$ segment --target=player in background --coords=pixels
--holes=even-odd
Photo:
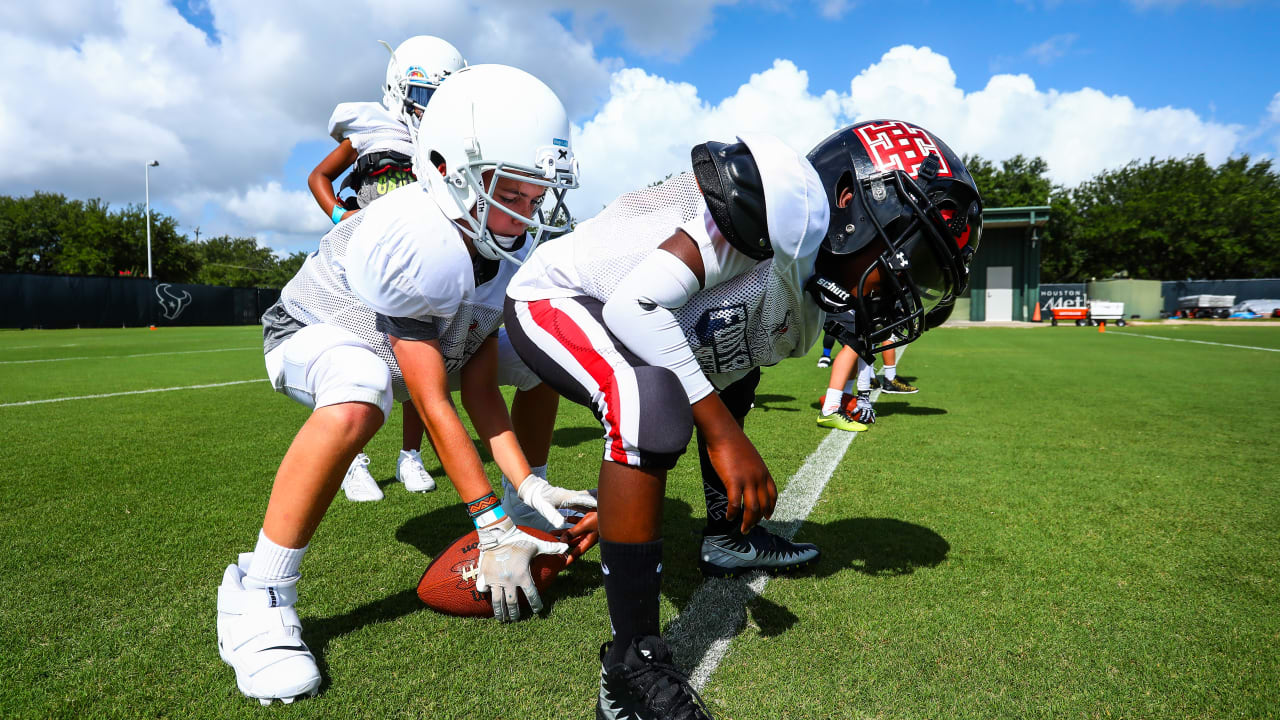
[[[895,377],[896,361],[905,353],[907,345],[895,345],[896,337],[883,342],[881,355],[886,373],[885,381],[876,378],[873,360],[864,359],[850,347],[842,347],[831,367],[830,379],[817,422],[819,426],[860,432],[877,420],[871,397],[871,389],[892,394],[909,394],[918,392],[918,388],[908,385]],[[954,308],[954,298],[947,298],[925,315],[926,329],[933,329],[945,323]]]
[[[706,718],[710,715],[677,669],[659,633],[658,605],[662,574],[662,505],[667,475],[697,429],[708,513],[699,566],[710,576],[757,570],[782,571],[806,566],[819,556],[816,546],[790,543],[756,524],[772,513],[778,492],[765,464],[743,430],[762,366],[806,354],[824,327],[867,357],[893,331],[914,340],[924,329],[923,314],[967,282],[967,263],[980,234],[981,202],[972,180],[956,155],[919,127],[893,121],[862,124],[838,131],[804,158],[770,135],[744,135],[737,144],[705,143],[692,150],[693,170],[652,187],[625,194],[564,238],[538,249],[517,273],[508,289],[506,324],[514,346],[529,366],[564,396],[592,409],[603,425],[605,445],[599,483],[599,541],[613,640],[602,647],[597,719]],[[900,139],[910,144],[915,159],[884,148]]]
[[[304,641],[295,603],[302,559],[354,456],[387,419],[396,392],[406,390],[423,418],[433,445],[480,534],[480,590],[490,590],[497,618],[518,619],[517,591],[522,589],[535,613],[542,606],[528,568],[536,554],[566,552],[566,544],[542,542],[519,531],[498,504],[478,453],[450,400],[450,386],[457,386],[476,431],[505,475],[514,479],[519,497],[551,522],[560,522],[562,507],[593,508],[592,495],[553,487],[532,472],[518,444],[498,385],[504,370],[496,342],[506,284],[514,271],[513,254],[545,232],[564,229],[547,225],[539,208],[546,195],[556,198],[550,217],[565,217],[563,194],[577,186],[577,167],[569,142],[569,124],[562,104],[545,84],[519,69],[482,64],[460,71],[443,84],[425,111],[414,141],[415,183],[397,189],[329,231],[263,318],[267,373],[275,389],[313,410],[288,449],[277,473],[255,549],[226,568],[218,594],[217,636],[221,658],[234,668],[240,691],[265,703],[315,694],[321,679],[315,660]]]
[[[348,102],[337,105],[329,120],[329,133],[339,144],[310,173],[307,184],[316,200],[335,225],[391,191],[414,181],[410,127],[417,124],[432,94],[447,76],[467,65],[458,50],[448,42],[432,36],[414,36],[401,43],[393,52],[387,67],[382,102]],[[396,478],[411,492],[430,492],[437,486],[419,456],[425,427],[410,400],[402,404],[402,447],[397,463]],[[349,501],[380,501],[384,494],[368,469],[370,458],[363,452],[358,453],[350,466],[342,484]],[[343,201],[333,187],[337,179],[354,165],[340,189],[351,189],[354,195]]]

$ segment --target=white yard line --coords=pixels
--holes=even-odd
[[[149,389],[101,394],[55,398],[5,403],[0,403],[0,408],[90,399],[94,399],[143,394],[230,386],[250,383],[267,382],[266,378],[260,379],[244,380],[219,383]]]
[[[0,361],[0,365],[54,362],[81,360],[97,360],[148,357],[155,356],[209,353],[253,350],[262,351],[261,346],[185,351],[174,351],[120,355],[96,356],[82,356],[58,358]]]
[[[1224,343],[1177,338],[1173,338],[1153,335],[1148,335],[1130,332],[1112,331],[1108,331],[1109,334],[1179,342],[1184,342],[1236,348],[1273,352],[1280,352],[1280,349]]]
[[[770,579],[767,574],[758,572],[746,577],[731,579],[708,579],[696,592],[682,613],[671,623],[665,636],[679,667],[693,667],[690,677],[692,685],[700,691],[704,688],[726,653],[732,640],[744,623],[746,605],[763,591]],[[812,510],[847,449],[858,433],[831,430],[790,480],[778,499],[773,518],[761,523],[771,531],[789,540],[793,538]],[[879,391],[873,391],[873,402],[878,399]]]

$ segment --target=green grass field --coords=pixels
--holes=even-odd
[[[746,622],[703,692],[718,718],[1280,718],[1280,351],[1280,328],[1183,325],[1123,328],[945,329],[928,334],[904,357],[901,373],[923,388],[918,395],[881,397],[879,423],[853,441],[797,539],[820,543],[825,558],[810,576],[774,580],[745,609]],[[113,393],[259,380],[264,375],[257,327],[0,332],[0,576],[0,717],[588,718],[597,692],[598,648],[609,632],[596,550],[557,580],[547,616],[512,626],[440,616],[420,606],[413,587],[434,554],[469,526],[451,488],[413,496],[391,481],[399,439],[399,413],[368,449],[388,497],[370,505],[336,499],[304,562],[299,611],[326,678],[319,698],[265,709],[240,695],[214,644],[215,597],[223,567],[255,541],[274,469],[307,411],[259,382],[140,394]],[[812,426],[825,377],[809,357],[766,370],[748,428],[782,488],[828,432]],[[701,583],[695,557],[703,509],[695,456],[687,455],[671,477],[666,518],[664,625],[677,617]],[[592,487],[600,453],[599,430],[586,410],[562,404],[550,466],[552,481],[572,487]],[[105,397],[32,404],[15,403],[89,395]]]

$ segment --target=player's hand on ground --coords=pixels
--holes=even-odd
[[[564,516],[558,510],[565,509],[594,510],[597,506],[596,498],[588,491],[575,491],[554,486],[536,475],[529,474],[516,490],[520,500],[534,509],[553,527],[560,527],[564,522]]]
[[[569,548],[566,544],[541,540],[519,530],[508,517],[498,522],[478,530],[480,555],[479,566],[480,572],[475,588],[480,592],[490,591],[495,618],[502,622],[516,621],[521,617],[517,591],[522,589],[533,613],[539,613],[543,606],[529,568],[534,557],[541,554],[565,554]]]
[[[564,530],[559,533],[560,539],[568,545],[569,560],[567,564],[570,564],[597,544],[599,540],[598,517],[596,511],[586,513],[573,527]]]
[[[741,515],[741,529],[745,534],[762,519],[772,516],[777,497],[777,489],[767,467],[754,446],[740,430],[740,432],[727,434],[716,442],[708,441],[707,451],[713,466],[725,485],[727,498],[726,519],[733,519]]]

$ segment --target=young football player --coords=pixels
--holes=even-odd
[[[395,189],[413,182],[411,127],[417,123],[430,98],[445,77],[467,65],[458,50],[448,42],[432,36],[414,36],[401,43],[393,52],[387,67],[382,102],[343,102],[334,109],[329,121],[329,133],[339,145],[320,162],[308,177],[308,185],[318,204],[336,224]],[[420,454],[424,426],[411,401],[402,404],[402,448],[397,463],[396,478],[411,492],[430,492],[437,486],[422,462]],[[349,500],[360,502],[381,500],[384,494],[368,469],[370,458],[360,451],[349,467],[341,487]],[[350,188],[355,194],[344,202],[334,189],[334,182],[354,164],[354,168],[344,181],[341,189]]]
[[[569,124],[562,104],[544,83],[516,68],[482,64],[459,71],[436,92],[415,138],[414,169],[419,181],[397,189],[331,230],[263,318],[267,373],[276,390],[313,409],[287,451],[277,473],[255,549],[226,568],[218,594],[217,636],[221,658],[234,668],[239,691],[264,703],[315,694],[321,679],[315,660],[304,641],[295,605],[302,558],[353,457],[388,417],[394,394],[406,391],[424,420],[430,440],[480,533],[479,590],[490,590],[495,614],[501,621],[518,619],[517,591],[522,589],[535,613],[542,607],[528,567],[535,554],[565,552],[566,544],[540,541],[518,530],[499,505],[478,454],[451,401],[450,386],[457,386],[475,429],[523,501],[552,523],[560,523],[562,507],[593,508],[592,495],[553,487],[532,472],[516,440],[498,384],[503,371],[497,340],[505,287],[515,268],[510,256],[534,233],[561,230],[545,223],[539,209],[545,194],[556,198],[554,217],[562,217],[564,192],[577,186],[577,167],[569,142]]]
[[[776,572],[802,567],[817,560],[817,547],[790,543],[756,525],[773,511],[777,490],[767,468],[742,429],[762,366],[807,353],[824,327],[868,358],[891,332],[915,339],[923,330],[922,315],[963,284],[981,220],[980,196],[958,157],[924,130],[906,123],[888,121],[855,125],[828,137],[806,159],[767,135],[749,135],[732,144],[708,143],[693,148],[693,172],[623,196],[565,237],[536,250],[507,288],[506,327],[517,350],[531,368],[565,397],[591,408],[604,427],[604,456],[600,471],[598,529],[613,640],[602,647],[597,718],[705,718],[709,715],[677,669],[659,633],[658,601],[662,574],[661,521],[665,479],[697,428],[708,512],[699,565],[707,575],[727,575],[757,569]]]

